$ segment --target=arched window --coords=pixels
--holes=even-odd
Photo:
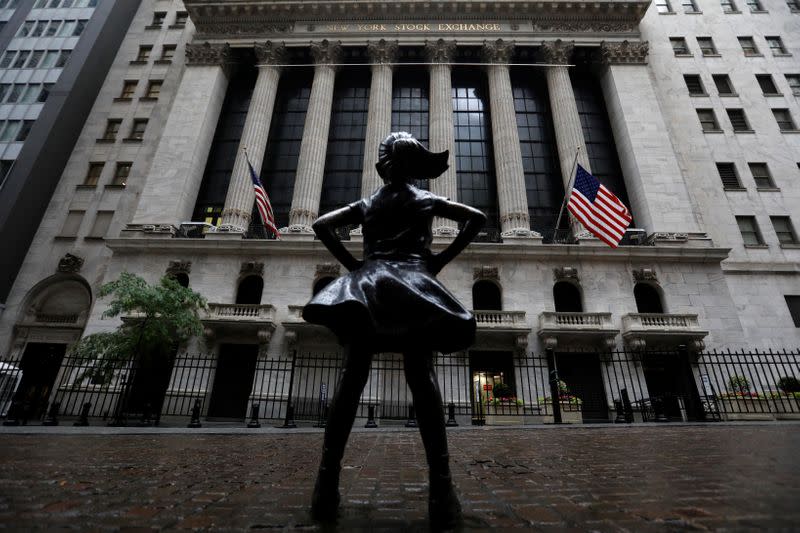
[[[575,285],[569,282],[563,281],[558,281],[553,288],[553,294],[556,312],[583,312],[581,293],[579,288]]]
[[[494,282],[486,280],[479,280],[474,284],[472,289],[473,301],[473,309],[478,310],[502,310],[501,288]]]
[[[314,284],[312,290],[312,295],[315,295],[323,289],[335,279],[328,276],[326,277],[322,277],[317,280]]]
[[[637,307],[637,311],[640,313],[664,313],[664,308],[659,290],[655,287],[646,283],[637,283],[634,288],[634,295]]]
[[[263,279],[257,275],[250,275],[241,280],[237,291],[236,302],[238,304],[260,304],[263,290]]]
[[[189,286],[189,277],[187,273],[183,272],[179,272],[173,275],[173,277],[175,281],[183,287],[188,288]]]

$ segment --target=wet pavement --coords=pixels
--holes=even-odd
[[[453,471],[465,513],[464,530],[587,531],[675,531],[698,530],[743,531],[761,530],[800,531],[800,423],[667,425],[583,427],[455,428],[449,432]],[[151,430],[131,434],[106,428],[56,428],[20,429],[4,428],[0,433],[0,527],[18,530],[69,528],[88,531],[160,529],[269,530],[324,530],[311,521],[307,510],[322,439],[320,430],[243,432],[219,430],[200,433]],[[358,430],[352,434],[342,473],[342,517],[333,531],[427,531],[427,486],[423,452],[417,431],[405,430]]]

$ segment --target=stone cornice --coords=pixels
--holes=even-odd
[[[484,62],[489,63],[496,63],[501,64],[508,63],[512,56],[514,49],[514,43],[505,41],[501,39],[497,39],[496,41],[485,41],[481,50],[481,56]]]
[[[437,39],[439,40],[425,42],[424,51],[427,61],[434,63],[447,63],[451,61],[454,55],[457,46],[455,41],[447,41],[443,39]]]
[[[258,65],[279,65],[287,62],[286,49],[284,45],[280,44],[276,44],[270,41],[267,41],[263,43],[257,43],[254,45],[254,49]]]
[[[186,62],[187,66],[219,66],[225,68],[230,62],[230,47],[227,43],[223,44],[211,44],[207,42],[203,43],[188,43],[185,48]]]
[[[646,64],[648,55],[649,45],[647,41],[632,43],[626,40],[621,42],[602,42],[600,48],[600,54],[601,62],[608,65],[629,64]]]
[[[320,23],[351,23],[397,21],[511,21],[530,22],[535,32],[569,33],[602,32],[636,32],[640,21],[649,5],[649,0],[606,0],[597,2],[556,0],[529,2],[465,0],[449,1],[397,0],[389,2],[376,2],[372,0],[314,1],[300,0],[185,0],[184,3],[196,28],[198,39],[234,38],[292,33],[295,22]]]
[[[388,41],[384,39],[380,39],[379,41],[371,41],[367,43],[367,51],[371,61],[377,63],[391,63],[395,61],[399,47],[398,45],[398,41]]]

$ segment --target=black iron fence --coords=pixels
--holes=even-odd
[[[508,353],[508,364],[501,368],[471,354],[439,355],[435,364],[448,424],[485,424],[750,420],[800,419],[800,353],[767,351],[690,353],[680,350],[671,352],[561,352],[521,356]],[[218,373],[218,356],[202,354],[181,354],[168,361],[136,367],[130,362],[118,362],[100,367],[93,362],[66,356],[53,385],[36,383],[22,372],[19,362],[0,363],[0,416],[5,416],[5,425],[31,423],[57,424],[61,420],[77,424],[182,425],[214,419],[257,426],[263,423],[291,427],[297,424],[324,425],[343,368],[340,354],[298,353],[258,358],[252,367]],[[412,397],[406,384],[401,355],[382,354],[375,357],[357,415],[369,426],[413,422]],[[48,407],[31,405],[31,397],[47,398]]]

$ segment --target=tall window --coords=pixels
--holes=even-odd
[[[743,51],[745,56],[755,56],[760,54],[753,38],[749,36],[745,36],[743,37],[738,37],[738,40]]]
[[[747,163],[753,176],[754,181],[758,189],[774,189],[775,185],[768,167],[766,163]]]
[[[546,87],[541,80],[531,76],[531,69],[513,69],[512,74],[512,86],[516,116],[527,194],[528,212],[532,229],[544,235],[549,235],[554,228],[559,208],[563,199],[564,192],[554,135],[553,127]],[[564,216],[564,224],[568,223],[568,219]]]
[[[704,109],[698,108],[696,110],[701,127],[704,132],[716,132],[720,131],[720,129],[714,113],[713,109]]]
[[[799,243],[789,216],[771,216],[770,218],[778,240],[781,245],[789,244],[793,245]]]
[[[736,220],[740,230],[745,246],[759,246],[764,244],[758,225],[754,216],[735,216]]]
[[[782,41],[781,37],[775,36],[766,36],[765,39],[768,45],[772,52],[772,54],[776,56],[789,55]]]
[[[800,96],[800,75],[796,74],[785,74],[785,77],[793,95],[796,96]]]
[[[700,75],[690,74],[684,74],[684,79],[688,90],[690,95],[695,96],[706,96],[707,94],[705,91]]]
[[[599,83],[593,76],[586,73],[577,73],[571,77],[577,106],[580,117],[592,174],[604,185],[614,193],[626,206],[630,207],[630,203],[623,178],[612,131]]]
[[[455,157],[458,186],[458,200],[483,211],[488,218],[485,230],[491,239],[499,230],[499,218],[491,134],[491,126],[488,102],[488,94],[483,73],[454,67],[452,74],[452,100],[454,112],[455,140]]]
[[[737,174],[734,163],[728,162],[717,162],[716,164],[718,172],[720,176],[723,187],[725,189],[733,190],[742,189],[742,187]]]
[[[554,303],[556,312],[583,312],[581,293],[579,288],[575,285],[566,281],[560,281],[554,284],[553,291]]]
[[[638,313],[664,313],[664,308],[659,291],[654,287],[645,283],[637,283],[634,288],[634,296]]]
[[[393,79],[392,98],[392,131],[404,131],[408,132],[425,145],[429,145],[429,82],[427,72],[420,68],[404,67],[396,69]],[[429,185],[428,180],[419,180],[414,184],[421,188],[428,189]],[[363,191],[364,195],[369,194],[371,191]]]
[[[779,127],[780,131],[796,131],[796,127],[794,122],[788,109],[772,109],[772,112]]]
[[[261,176],[272,205],[278,227],[288,226],[289,216],[300,149],[311,88],[312,74],[310,69],[293,68],[286,70],[280,79],[265,158],[261,170]]]
[[[762,91],[765,96],[770,96],[779,95],[780,93],[772,78],[771,74],[756,74],[756,78]]]
[[[500,287],[495,282],[488,280],[477,280],[472,288],[473,304],[473,310],[502,310],[502,300]]]
[[[730,108],[726,110],[734,132],[751,132],[752,130],[748,122],[745,114],[743,109],[736,109]]]
[[[696,39],[699,47],[703,56],[713,56],[718,55],[716,47],[713,41],[712,37],[697,37]]]
[[[336,81],[328,142],[320,208],[320,214],[331,211],[359,199],[364,155],[364,142],[366,131],[370,86],[369,70],[362,68],[345,68],[339,71]]]
[[[237,291],[235,304],[245,304],[256,305],[261,303],[263,288],[263,278],[259,275],[249,275],[240,281]]]
[[[735,96],[736,94],[735,90],[729,77],[727,74],[713,74],[712,78],[720,96]]]
[[[670,37],[669,39],[675,56],[690,56],[691,53],[686,42],[685,38],[681,37]]]
[[[243,68],[234,75],[231,79],[212,143],[192,220],[203,220],[216,225],[226,199],[227,191],[251,97],[255,82],[255,70]]]

